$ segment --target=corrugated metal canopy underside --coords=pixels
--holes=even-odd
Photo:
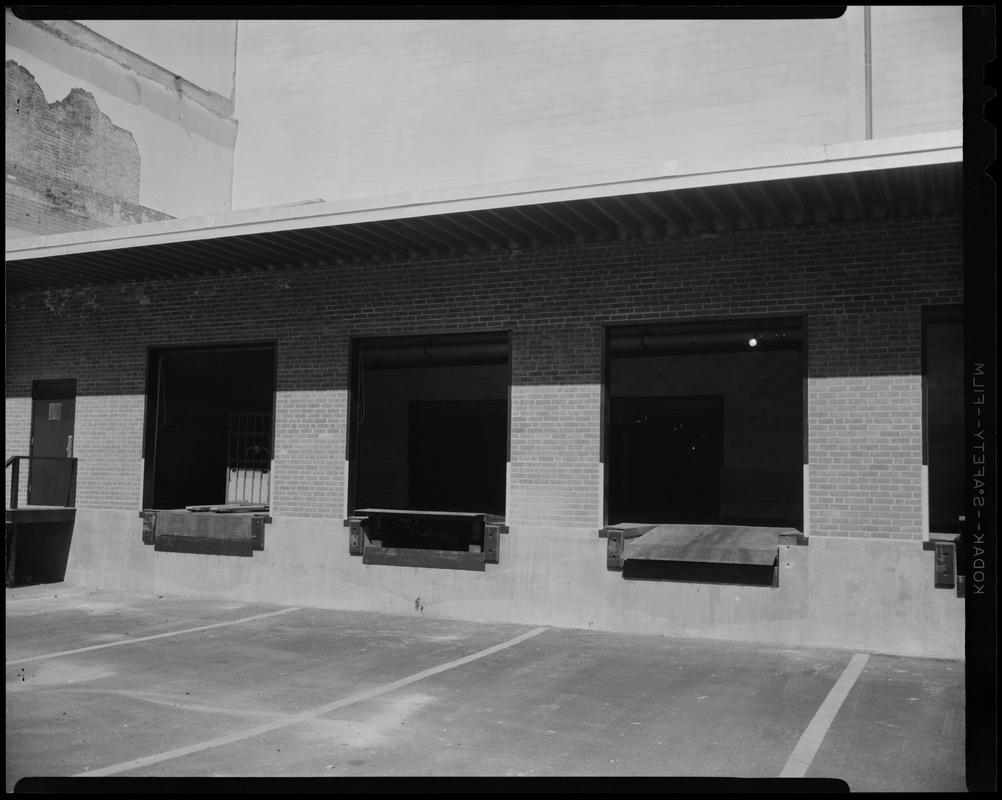
[[[364,221],[202,237],[6,260],[7,293],[53,288],[191,277],[306,266],[447,257],[495,250],[516,249],[844,221],[962,212],[962,163],[954,162],[826,175],[505,206]]]

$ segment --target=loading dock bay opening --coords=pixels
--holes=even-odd
[[[964,396],[964,327],[962,306],[941,306],[923,308],[923,457],[928,469],[929,529],[932,533],[957,534],[961,532],[960,520],[964,514],[965,465],[964,460],[965,423]]]
[[[763,575],[736,582],[771,583],[772,564],[749,565],[746,551],[750,539],[767,533],[769,541],[803,532],[803,473],[806,460],[804,406],[805,353],[803,320],[799,316],[614,326],[606,328],[605,401],[606,528],[601,533],[610,538],[610,568],[623,569],[625,577],[732,582],[737,572],[760,567]],[[673,547],[647,545],[642,537],[669,537]]]
[[[799,317],[789,318],[618,326],[608,328],[606,381],[607,401],[607,519],[610,524],[625,522],[690,523],[803,527],[804,391],[803,323]]]
[[[145,437],[144,509],[183,509],[190,506],[251,502],[268,507],[276,384],[276,347],[272,344],[244,344],[153,349],[149,356]]]
[[[354,553],[362,554],[361,537],[365,539],[365,563],[394,563],[482,570],[485,557],[497,556],[489,537],[504,529],[507,470],[509,456],[510,333],[503,332],[446,334],[358,339],[353,342],[348,452],[349,470],[349,505],[352,510]]]

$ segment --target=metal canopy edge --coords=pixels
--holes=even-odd
[[[562,188],[527,182],[490,187],[496,194],[446,193],[334,202],[315,202],[47,236],[31,236],[6,240],[7,293],[50,288],[192,277],[302,266],[328,266],[346,262],[417,259],[486,251],[688,233],[705,233],[791,224],[955,212],[962,208],[962,145],[959,131],[886,140],[665,163],[660,174],[641,176],[622,172],[596,174],[592,183]]]

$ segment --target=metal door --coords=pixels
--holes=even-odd
[[[35,381],[33,388],[33,404],[31,454],[28,488],[28,503],[32,505],[51,505],[64,506],[72,504],[73,478],[72,466],[76,384],[76,380],[59,380],[55,381]]]

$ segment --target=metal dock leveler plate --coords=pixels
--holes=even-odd
[[[797,543],[802,537],[797,529],[770,527],[681,524],[646,524],[622,523],[602,529],[600,535],[607,537],[607,567],[611,570],[622,570],[627,577],[744,583],[747,579],[758,584],[778,586],[778,564],[780,543]]]
[[[156,551],[242,556],[248,557],[264,549],[264,535],[265,525],[271,518],[261,513],[227,506],[203,510],[165,510],[140,512],[143,519],[143,543],[153,544]]]
[[[379,564],[483,571],[486,564],[499,564],[499,536],[508,528],[486,513],[431,511],[403,509],[361,509],[346,521],[349,531],[349,554],[362,555],[364,564]]]

